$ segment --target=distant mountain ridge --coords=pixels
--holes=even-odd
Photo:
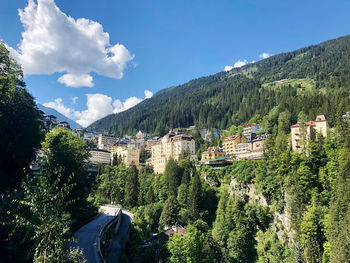
[[[289,52],[276,55],[263,60],[224,72],[192,80],[184,84],[159,91],[152,98],[145,100],[127,111],[107,116],[95,122],[88,127],[89,130],[106,130],[117,135],[132,134],[139,130],[145,131],[149,133],[161,134],[172,128],[181,127],[188,127],[194,125],[198,127],[215,127],[223,129],[246,122],[258,114],[262,117],[270,113],[272,109],[278,107],[277,112],[288,111],[292,114],[291,121],[295,122],[299,112],[304,111],[306,115],[313,119],[316,114],[323,112],[327,116],[331,123],[336,121],[337,115],[336,111],[350,110],[348,107],[349,103],[343,99],[350,91],[350,35],[339,38]]]
[[[46,114],[49,115],[53,115],[57,117],[61,122],[64,121],[68,123],[70,123],[69,124],[72,130],[73,129],[81,128],[83,127],[74,121],[68,118],[54,109],[47,107],[39,103],[37,103],[38,108]]]

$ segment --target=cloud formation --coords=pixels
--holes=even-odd
[[[226,72],[231,70],[235,67],[231,66],[228,65],[224,67],[224,71],[226,71]]]
[[[224,71],[227,71],[225,72],[232,70],[234,68],[239,68],[247,64],[249,62],[245,59],[241,60],[239,60],[235,62],[233,66],[227,65],[224,67]]]
[[[265,59],[271,56],[271,54],[265,52],[261,54],[260,53],[259,58],[264,59]]]
[[[119,44],[111,45],[109,34],[104,31],[100,23],[83,18],[75,19],[65,14],[58,8],[53,0],[37,0],[37,4],[34,0],[29,0],[27,6],[23,10],[19,10],[19,16],[24,28],[24,32],[22,32],[22,38],[17,50],[10,48],[13,57],[21,64],[26,75],[35,74],[52,74],[56,72],[66,73],[58,79],[59,82],[71,87],[91,87],[94,85],[92,76],[89,73],[94,72],[100,75],[117,79],[121,79],[128,64],[134,57],[123,44]]]
[[[145,99],[151,98],[153,95],[152,91],[146,90],[144,92],[145,96],[143,99],[135,97],[128,98],[123,102],[118,99],[113,101],[112,98],[104,94],[97,93],[95,94],[86,94],[87,98],[87,109],[82,111],[76,111],[64,105],[62,98],[57,98],[52,102],[44,103],[43,105],[54,109],[69,118],[76,120],[77,123],[84,127],[86,127],[95,121],[106,116],[110,114],[117,113],[124,111],[132,107],[141,102]]]

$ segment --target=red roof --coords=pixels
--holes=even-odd
[[[315,122],[313,121],[309,121],[304,124],[311,126],[315,126]],[[300,123],[299,123],[289,126],[292,128],[301,126],[300,125]]]
[[[229,136],[224,139],[224,141],[228,141],[235,140],[241,136],[242,135],[231,135],[233,136]]]

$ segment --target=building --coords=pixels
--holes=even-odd
[[[109,151],[98,149],[92,149],[90,150],[89,150],[91,157],[90,155],[89,162],[90,162],[94,164],[110,164],[111,159],[110,157],[111,155]]]
[[[107,150],[109,146],[116,144],[117,138],[112,136],[100,134],[98,137],[97,142],[97,146],[100,150],[101,149]]]
[[[237,155],[249,153],[251,152],[251,144],[249,143],[239,143],[235,148],[235,154]]]
[[[128,144],[128,146],[135,148],[139,150],[141,150],[142,147],[144,143],[141,141],[130,141]]]
[[[252,152],[263,152],[265,141],[267,137],[266,134],[260,134],[262,135],[258,135],[252,140],[248,142],[252,145],[250,147]]]
[[[155,138],[157,139],[151,139],[147,141],[146,146],[146,150],[149,152],[151,152],[152,146],[158,143],[158,139],[160,138]]]
[[[194,160],[196,159],[195,150],[195,142],[192,136],[181,133],[171,131],[160,139],[157,143],[152,146],[152,163],[155,173],[162,173],[165,171],[165,167],[170,158],[177,160],[179,159],[180,154],[184,152],[188,152],[190,156],[190,159]]]
[[[260,124],[254,123],[248,123],[250,124],[246,124],[243,129],[243,136],[249,140],[255,139],[254,138],[259,131],[262,130],[262,126]]]
[[[201,160],[203,162],[205,162],[211,159],[215,159],[224,158],[226,154],[221,148],[216,146],[217,147],[209,147],[208,150],[207,150],[202,153]]]
[[[234,136],[229,136],[224,139],[223,141],[222,148],[225,153],[230,156],[235,154],[235,148],[238,144],[242,142],[242,136],[240,135],[232,135]]]
[[[292,148],[295,151],[299,151],[304,148],[308,143],[308,141],[312,139],[317,134],[324,136],[322,137],[327,137],[327,133],[328,123],[324,115],[323,114],[321,115],[317,115],[315,121],[310,121],[303,123],[298,123],[291,126],[291,130]]]
[[[116,154],[121,161],[127,166],[129,166],[133,164],[137,166],[139,166],[139,160],[140,150],[134,147],[130,146],[125,146],[115,145],[109,147],[110,154],[110,158],[112,161],[114,157]]]
[[[67,129],[70,129],[70,126],[68,122],[64,121],[61,122],[56,126],[59,127]]]

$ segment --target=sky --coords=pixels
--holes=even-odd
[[[159,1],[146,0],[2,0],[0,12],[0,39],[6,46],[16,61],[22,65],[28,90],[35,98],[37,102],[57,110],[85,127],[94,121],[109,114],[123,111],[150,97],[161,89],[182,84],[192,79],[245,65],[282,52],[286,52],[345,35],[350,34],[350,1],[340,0],[328,1],[320,0],[296,1],[252,0],[218,0],[214,1],[198,0]]]

